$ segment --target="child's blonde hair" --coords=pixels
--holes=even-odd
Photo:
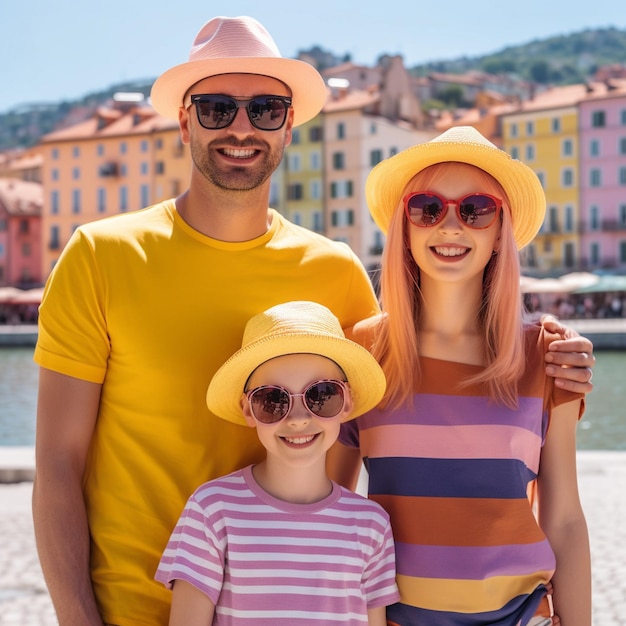
[[[488,263],[484,272],[482,301],[478,320],[483,333],[484,358],[487,364],[483,372],[461,384],[486,383],[489,395],[495,400],[513,408],[517,406],[517,385],[524,368],[523,309],[520,286],[520,263],[511,223],[511,215],[506,195],[496,180],[484,171],[467,164],[446,162],[428,167],[415,176],[407,185],[403,194],[416,190],[427,190],[445,175],[463,176],[463,170],[470,167],[481,173],[484,182],[481,190],[503,198],[500,247]],[[422,307],[419,270],[412,256],[408,233],[411,226],[405,218],[401,199],[392,215],[384,251],[380,278],[381,304],[384,315],[371,351],[382,366],[387,379],[387,389],[383,403],[392,408],[410,401],[420,377],[419,356],[419,324]]]

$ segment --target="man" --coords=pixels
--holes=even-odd
[[[282,58],[270,35],[253,18],[217,18],[208,22],[197,35],[188,61],[163,73],[152,86],[153,105],[161,114],[178,119],[183,141],[189,144],[193,163],[189,189],[179,197],[144,210],[87,225],[76,230],[49,279],[40,312],[40,331],[35,357],[40,369],[35,479],[33,501],[36,536],[42,567],[61,625],[114,624],[121,626],[168,623],[169,593],[153,579],[160,555],[188,496],[198,484],[262,459],[262,450],[252,431],[210,415],[204,402],[207,384],[218,367],[240,346],[244,325],[254,314],[288,300],[314,300],[330,308],[346,328],[377,311],[376,299],[363,267],[349,248],[291,224],[268,207],[270,179],[291,139],[292,127],[313,118],[325,103],[326,89],[321,76],[307,63]],[[564,354],[556,353],[555,366],[567,386],[589,391],[589,370],[557,367],[563,365],[592,366],[591,343],[582,337],[562,342]]]

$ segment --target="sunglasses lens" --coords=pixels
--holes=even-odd
[[[227,97],[215,96],[204,96],[196,102],[199,120],[202,126],[208,129],[217,129],[226,127],[231,123],[237,110],[237,105],[235,101]]]
[[[290,405],[290,399],[288,393],[281,388],[268,386],[257,389],[250,395],[249,400],[251,404],[251,409],[254,416],[259,422],[266,424],[272,424],[280,421],[287,415]]]
[[[308,409],[314,414],[319,417],[326,418],[331,418],[337,416],[343,408],[344,404],[344,387],[335,381],[320,381],[312,385],[305,391],[304,398]]]
[[[275,97],[267,96],[251,99],[248,105],[248,112],[251,123],[260,130],[276,130],[282,127],[285,121],[288,109],[288,104],[283,100]]]
[[[473,194],[460,200],[459,205],[459,213],[461,218],[468,226],[479,229],[485,228],[491,225],[494,220],[498,210],[498,206],[495,199],[489,196],[482,194]]]
[[[407,214],[411,222],[417,226],[425,227],[432,226],[438,223],[443,215],[444,205],[441,199],[437,196],[424,193],[418,193],[409,197],[406,203]]]

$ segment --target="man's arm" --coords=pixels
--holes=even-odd
[[[44,576],[61,626],[75,626],[102,625],[102,620],[94,596],[89,569],[90,537],[82,487],[85,464],[98,413],[101,385],[60,374],[40,367],[36,439],[36,470],[33,491],[33,514],[37,547]]]
[[[551,316],[544,316],[541,321],[547,331],[561,335],[564,339],[553,341],[550,345],[545,357],[547,375],[554,377],[556,386],[576,393],[589,393],[593,390],[592,377],[592,370],[596,360],[593,354],[593,345],[590,340],[579,335],[576,331],[561,324]]]

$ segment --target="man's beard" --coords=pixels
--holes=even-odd
[[[278,167],[282,159],[284,151],[284,145],[273,149],[267,142],[251,141],[238,142],[232,141],[226,145],[235,149],[256,148],[260,143],[265,148],[262,159],[252,167],[248,166],[227,165],[217,166],[214,160],[209,156],[211,152],[211,143],[207,146],[192,140],[190,146],[191,156],[196,168],[206,179],[217,187],[225,190],[238,191],[249,191],[257,188],[264,184]],[[220,146],[224,147],[224,142],[220,140]]]

